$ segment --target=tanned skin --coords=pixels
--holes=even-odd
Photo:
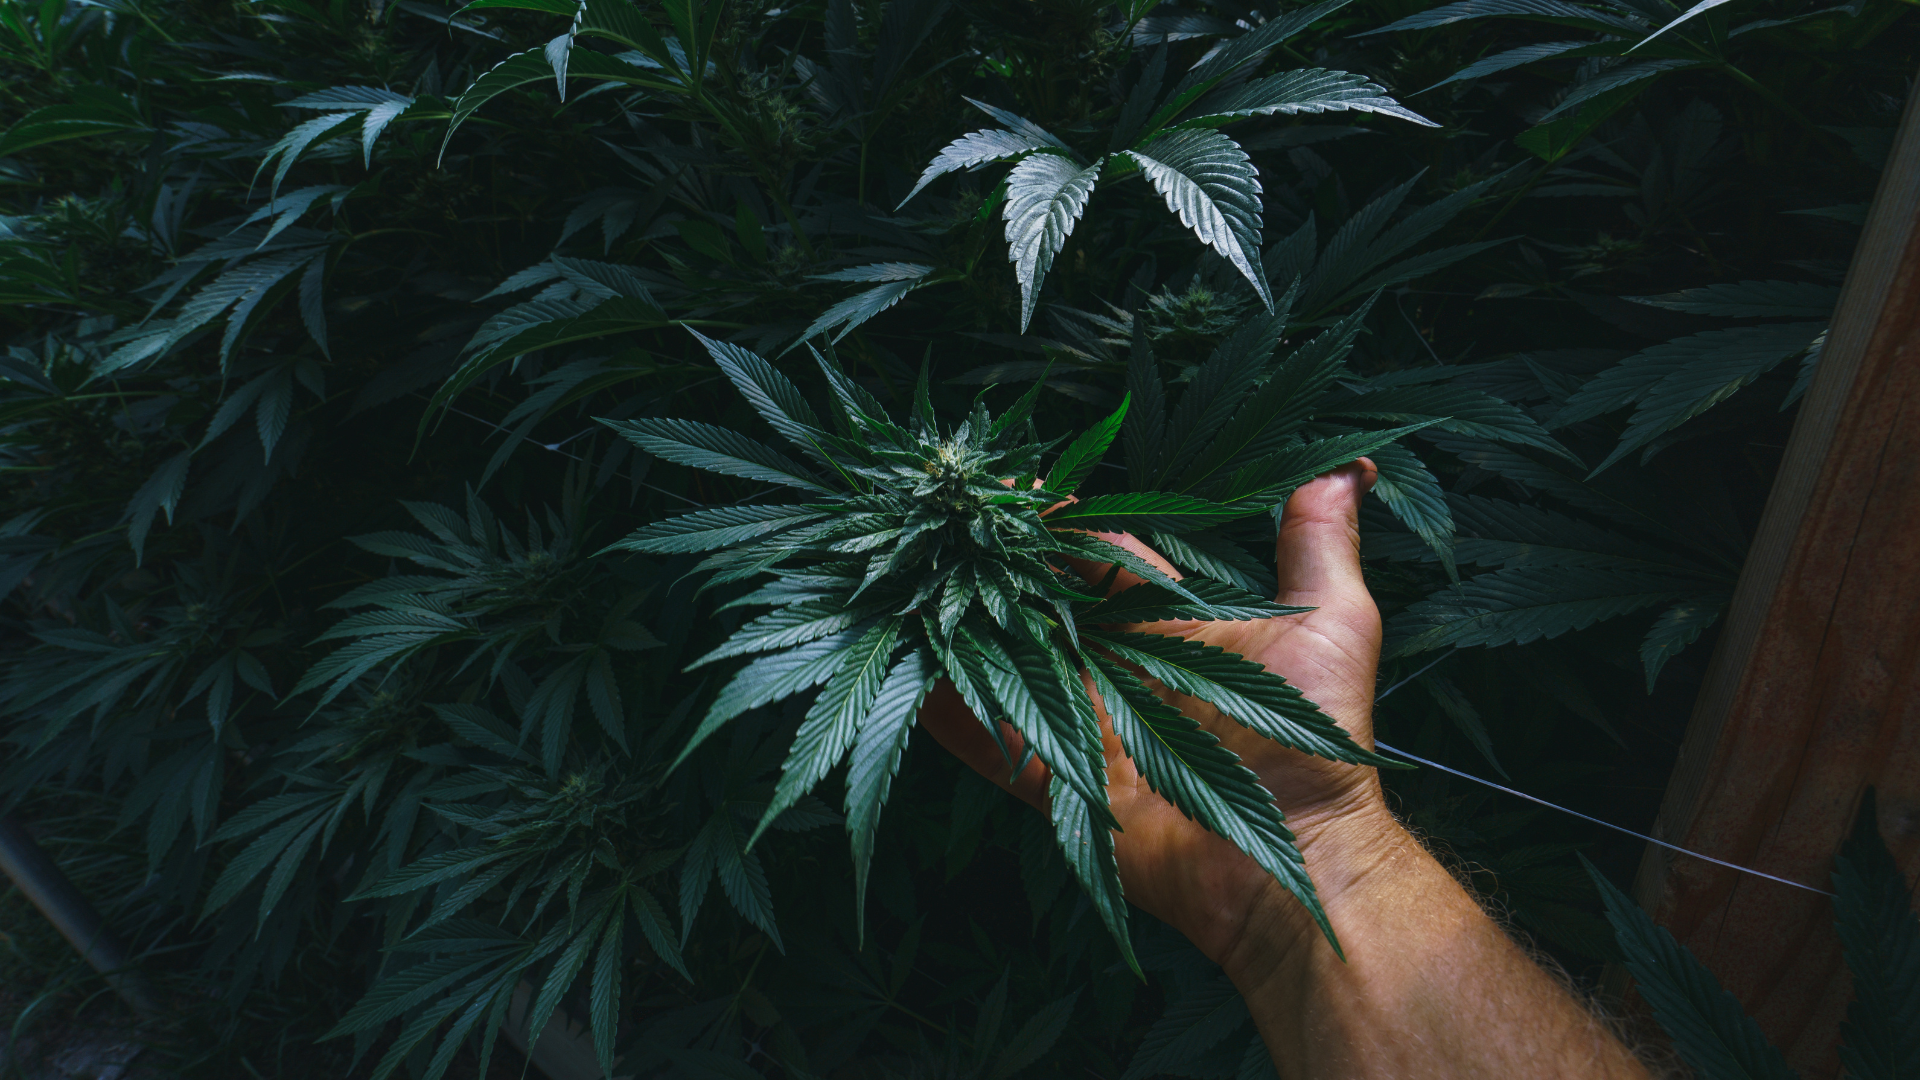
[[[1294,1080],[1497,1078],[1646,1078],[1644,1066],[1555,978],[1536,965],[1388,811],[1376,770],[1310,757],[1259,737],[1202,702],[1150,683],[1161,696],[1206,727],[1258,774],[1286,815],[1346,956],[1343,963],[1294,897],[1231,844],[1194,823],[1147,786],[1113,734],[1103,711],[1110,804],[1123,830],[1114,839],[1127,899],[1179,930],[1226,971],[1241,992],[1281,1076]],[[1363,459],[1300,487],[1286,505],[1276,545],[1280,604],[1315,607],[1310,614],[1247,622],[1162,622],[1128,628],[1201,640],[1255,660],[1299,687],[1365,746],[1373,746],[1371,713],[1382,635],[1381,619],[1361,576],[1357,510],[1378,473]],[[1047,771],[1037,759],[1009,786],[1001,752],[949,683],[942,682],[929,697],[919,720],[939,742],[984,775],[1036,807],[1046,806]],[[1103,533],[1178,578],[1173,567],[1132,535]],[[1097,582],[1108,568],[1089,564],[1075,569]],[[1115,589],[1139,582],[1122,571]],[[1003,725],[1004,737],[1017,749],[1018,736]]]

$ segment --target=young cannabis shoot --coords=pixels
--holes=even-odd
[[[1127,752],[1154,790],[1205,827],[1232,841],[1291,891],[1334,939],[1301,857],[1271,795],[1233,753],[1149,689],[1148,679],[1210,703],[1258,734],[1309,754],[1356,764],[1391,765],[1361,747],[1285,679],[1234,653],[1177,637],[1111,629],[1160,620],[1249,620],[1301,613],[1229,584],[1200,578],[1177,581],[1091,531],[1183,532],[1269,512],[1300,477],[1224,502],[1160,491],[1072,497],[1119,432],[1128,404],[1069,443],[1041,473],[1050,446],[1033,436],[1029,422],[1039,385],[997,419],[977,403],[968,418],[949,429],[934,418],[923,374],[912,419],[902,426],[830,360],[819,360],[833,394],[831,423],[822,421],[790,381],[753,352],[702,337],[711,356],[757,411],[809,464],[729,430],[677,418],[605,421],[638,446],[669,461],[798,490],[803,501],[708,508],[647,526],[612,548],[657,554],[714,552],[696,567],[712,585],[766,579],[726,607],[771,606],[690,667],[753,655],[719,691],[680,759],[739,714],[824,684],[800,726],[756,835],[850,756],[845,798],[861,917],[876,825],[922,700],[938,678],[949,678],[1018,773],[1035,755],[1051,769],[1051,815],[1060,849],[1131,965],[1133,961],[1113,847],[1100,723],[1080,673],[1084,671]],[[1103,597],[1067,569],[1070,558],[1131,570],[1143,582]],[[1020,736],[1019,753],[1002,736],[1001,721]]]

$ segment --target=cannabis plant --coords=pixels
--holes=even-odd
[[[1167,90],[1168,47],[1154,49],[1113,121],[1106,151],[1087,158],[1049,130],[1015,113],[969,98],[970,103],[1003,126],[969,133],[949,144],[927,165],[903,205],[941,175],[1001,162],[1015,163],[992,200],[1001,203],[1008,254],[1021,288],[1020,329],[1027,329],[1045,276],[1082,217],[1097,184],[1143,175],[1183,226],[1237,270],[1271,312],[1274,298],[1261,259],[1262,191],[1255,166],[1241,145],[1218,129],[1253,117],[1350,111],[1388,115],[1431,127],[1438,125],[1395,102],[1382,87],[1355,73],[1312,68],[1251,77],[1265,56],[1311,25],[1343,9],[1352,0],[1327,0],[1273,18],[1209,51]],[[908,287],[903,284],[874,290],[870,303],[897,299]],[[1131,31],[1147,9],[1143,5],[1125,29]]]
[[[1331,941],[1333,935],[1280,812],[1255,775],[1150,689],[1146,678],[1215,705],[1245,727],[1292,749],[1352,764],[1386,765],[1279,675],[1233,653],[1175,636],[1114,628],[1163,620],[1241,620],[1301,614],[1222,581],[1181,582],[1096,533],[1133,530],[1182,534],[1272,512],[1300,482],[1404,434],[1399,430],[1288,445],[1276,415],[1292,404],[1285,380],[1226,425],[1222,400],[1202,476],[1245,462],[1197,489],[1076,496],[1122,428],[1129,404],[1075,438],[1041,470],[1050,447],[1030,425],[1039,385],[997,418],[977,401],[965,421],[943,426],[933,411],[924,373],[912,417],[902,424],[827,357],[815,355],[832,394],[830,421],[823,422],[795,385],[756,353],[702,337],[714,361],[767,423],[811,465],[729,430],[685,420],[641,419],[612,425],[641,448],[667,460],[797,490],[810,499],[703,509],[647,526],[614,547],[650,554],[714,551],[699,566],[712,586],[772,577],[726,606],[773,606],[691,666],[759,653],[721,688],[680,757],[742,713],[824,684],[806,713],[755,836],[844,760],[857,895],[863,899],[875,828],[919,708],[936,678],[949,679],[999,746],[1013,776],[1037,756],[1049,769],[1054,838],[1129,962],[1134,964],[1113,850],[1100,724],[1078,674],[1082,670],[1131,757],[1152,786],[1191,818],[1232,841],[1304,903]],[[1070,576],[1070,559],[1110,565],[1106,580],[1086,584]],[[1142,579],[1133,586],[1101,596],[1122,568]],[[1021,737],[1019,755],[1002,735],[1003,722]]]
[[[1122,958],[1080,894],[1051,826],[949,757],[926,755],[852,823],[864,856],[865,942],[845,932],[856,903],[830,807],[803,796],[749,850],[809,711],[833,708],[863,791],[880,790],[903,728],[861,732],[951,663],[991,721],[1013,719],[1066,783],[1062,812],[1102,814],[1082,695],[1053,666],[1090,680],[1160,790],[1293,873],[1267,800],[1219,747],[1125,680],[1209,679],[1247,698],[1231,715],[1303,738],[1313,711],[1224,656],[1165,659],[1114,628],[1155,613],[1274,616],[1269,507],[1298,472],[1368,449],[1381,477],[1362,509],[1368,583],[1389,624],[1382,736],[1441,762],[1479,755],[1525,790],[1619,820],[1651,817],[1712,620],[1730,589],[1815,337],[1920,55],[1912,5],[1871,0],[1813,13],[1773,0],[1709,6],[1632,52],[1679,7],[1499,0],[1461,6],[1106,6],[1074,0],[587,1],[0,0],[0,804],[30,823],[199,1026],[167,1066],[186,1075],[348,1075],[357,1044],[368,1072],[477,1075],[503,994],[587,1022],[608,1075],[1182,1075],[1253,1080],[1270,1067],[1231,988],[1199,953],[1147,919],[1130,926],[1148,982],[1104,977]],[[1575,848],[1616,869],[1638,854],[1571,819],[1517,815],[1427,770],[1387,778],[1410,816],[1486,872],[1474,878],[1574,968],[1608,951]],[[780,453],[816,489],[685,469],[592,421],[601,416],[686,442],[753,419],[685,325],[771,358],[837,442]],[[892,655],[739,714],[664,772],[734,672],[898,623]],[[965,443],[990,555],[959,524],[906,536],[912,509],[860,511],[881,540],[809,538],[861,499],[921,500],[902,476],[925,443]],[[743,525],[731,547],[592,557],[608,539],[695,510]],[[1116,558],[1090,532],[1129,527],[1185,575],[1120,592],[1057,569]],[[800,626],[852,612],[839,630],[682,669],[767,610]],[[1108,455],[1071,490],[1060,432],[1103,431],[1126,400]],[[875,407],[807,357],[823,336]],[[79,836],[108,837],[115,871],[95,874]],[[996,411],[974,423],[965,395],[982,386]],[[912,408],[923,362],[936,420]],[[946,635],[939,604],[972,590]]]

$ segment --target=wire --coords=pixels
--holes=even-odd
[[[534,445],[584,464],[590,464],[587,458],[561,449],[566,444],[583,435],[590,433],[593,429],[587,429],[556,443],[531,443]],[[445,410],[482,424],[509,435],[513,434],[512,430],[487,419],[447,404]],[[709,505],[643,481],[638,481],[639,485],[697,507],[704,507]]]
[[[1375,699],[1376,705],[1398,689],[1417,678],[1453,655],[1450,650],[1413,673],[1399,680],[1377,695]]]
[[[1825,896],[1834,896],[1829,891],[1707,856],[1564,807],[1398,749],[1389,745],[1375,741],[1375,749],[1483,785],[1490,788],[1648,842],[1665,849],[1733,870]]]

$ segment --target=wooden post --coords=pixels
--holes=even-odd
[[[1654,832],[1688,849],[1828,889],[1833,860],[1868,785],[1879,789],[1879,825],[1910,880],[1920,865],[1920,227],[1920,85],[1907,106],[1838,304],[1831,333],[1801,409],[1700,694]],[[1837,1031],[1851,991],[1826,898],[1648,847],[1636,885],[1637,898],[1717,975],[1808,1080],[1838,1076]]]

